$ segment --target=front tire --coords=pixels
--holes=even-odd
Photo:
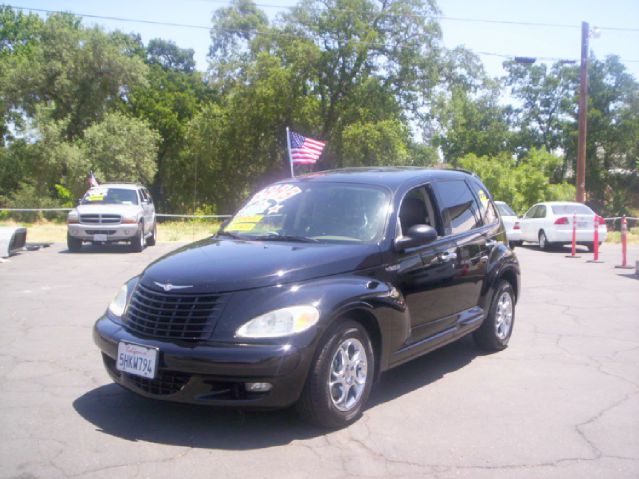
[[[82,240],[73,237],[68,234],[67,235],[67,242],[68,250],[72,252],[78,252],[81,250],[82,244]]]
[[[547,251],[551,249],[552,245],[547,239],[545,232],[542,229],[539,233],[538,237],[539,243],[539,248],[544,251]]]
[[[502,280],[498,285],[494,295],[487,315],[479,329],[475,331],[473,335],[476,343],[481,348],[490,351],[499,351],[506,348],[512,333],[515,317],[515,297],[511,284]]]
[[[157,240],[157,223],[154,223],[151,236],[147,238],[146,242],[147,246],[153,246],[156,244]]]
[[[142,252],[144,248],[145,244],[144,233],[144,224],[140,222],[138,230],[135,237],[131,242],[131,251],[136,252]]]
[[[334,429],[349,425],[359,417],[371,391],[375,368],[375,360],[369,336],[362,325],[352,320],[340,321],[329,330],[320,344],[315,358],[311,366],[305,387],[296,405],[297,411],[302,419],[317,426]]]

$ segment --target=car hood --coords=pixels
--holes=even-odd
[[[84,205],[79,205],[75,208],[79,215],[88,214],[114,214],[127,215],[136,214],[140,209],[140,205],[114,204],[82,204]]]
[[[303,281],[315,278],[359,270],[381,264],[381,255],[378,245],[319,244],[266,241],[250,241],[216,238],[212,238],[185,246],[159,259],[146,268],[140,279],[143,284],[154,289],[160,289],[156,283],[165,284],[169,283],[175,286],[192,286],[180,292],[227,292]]]

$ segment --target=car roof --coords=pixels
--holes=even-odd
[[[127,183],[102,183],[94,187],[88,189],[104,187],[111,188],[127,189],[132,190],[137,190],[138,188],[142,188],[142,186],[137,184]]]
[[[281,183],[294,181],[303,182],[333,182],[356,183],[372,185],[385,186],[395,190],[403,186],[415,184],[435,179],[443,180],[464,179],[475,175],[467,171],[461,170],[415,167],[354,167],[316,172],[281,181]]]

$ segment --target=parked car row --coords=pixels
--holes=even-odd
[[[605,221],[586,205],[575,202],[542,202],[534,205],[520,218],[505,202],[496,201],[496,205],[503,221],[511,248],[520,245],[525,241],[538,244],[540,249],[547,250],[557,246],[572,244],[573,224],[576,225],[575,237],[577,245],[585,245],[592,251],[594,247],[594,229],[598,227],[598,239],[600,244],[607,239],[607,230]]]

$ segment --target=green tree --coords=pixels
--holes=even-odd
[[[520,155],[533,148],[544,148],[548,151],[554,151],[563,146],[563,136],[566,129],[573,127],[574,119],[569,115],[574,111],[575,105],[574,93],[578,87],[578,70],[573,66],[569,66],[562,62],[557,62],[549,69],[545,64],[533,65],[524,64],[513,61],[507,61],[503,65],[508,74],[505,80],[506,85],[510,87],[510,92],[520,105],[514,109],[512,121],[513,126],[517,131],[514,137],[515,146]]]
[[[482,91],[477,95],[473,95],[460,86],[454,87],[450,99],[441,98],[437,107],[438,111],[439,132],[434,139],[434,143],[441,148],[444,159],[455,166],[461,158],[469,154],[498,157],[502,153],[510,152],[512,135],[509,126],[509,108],[499,104],[499,94],[495,84],[489,89]]]
[[[150,128],[144,121],[126,116],[118,112],[112,112],[105,115],[104,120],[91,126],[85,130],[82,148],[91,168],[101,181],[132,181],[150,184],[157,170],[156,159],[159,134]]]

